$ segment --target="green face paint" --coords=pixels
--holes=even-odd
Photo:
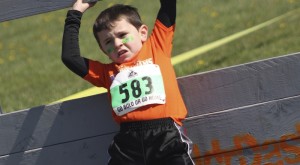
[[[131,41],[133,41],[133,37],[131,36],[127,36],[129,37],[124,37],[126,38],[122,39],[122,43],[125,44]],[[109,54],[113,53],[115,49],[112,47],[110,47],[106,49],[106,52]]]
[[[109,54],[111,54],[114,50],[114,48],[110,47],[105,51]]]
[[[133,37],[131,36],[129,36],[127,37],[123,39],[122,38],[122,43],[125,44],[131,41],[133,41]]]

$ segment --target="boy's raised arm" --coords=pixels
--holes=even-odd
[[[71,10],[68,11],[66,20],[65,21],[62,46],[62,55],[61,57],[64,64],[73,72],[81,77],[85,77],[88,72],[88,60],[85,58],[81,57],[80,53],[79,40],[78,38],[82,15],[86,10],[94,5],[94,3],[83,3],[82,0],[77,0],[74,4]]]
[[[158,14],[157,19],[167,27],[169,27],[175,24],[176,16],[176,0],[160,0],[161,6],[161,7]]]
[[[76,10],[71,10],[67,12],[67,17],[65,21],[65,22],[62,45],[62,51],[61,58],[64,64],[73,72],[81,77],[84,77],[88,72],[88,60],[84,59],[80,54],[79,41],[78,37],[80,25],[81,21],[82,13]]]

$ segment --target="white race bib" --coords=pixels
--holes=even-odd
[[[136,66],[131,68],[125,69],[118,73],[112,83],[110,90],[111,95],[112,99],[112,107],[115,113],[119,116],[123,115],[145,105],[154,104],[165,104],[165,100],[166,98],[163,80],[159,66],[154,64],[148,64],[146,65]]]

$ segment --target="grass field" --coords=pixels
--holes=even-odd
[[[178,0],[178,13],[173,52],[174,56],[233,34],[294,10],[294,14],[269,26],[194,58],[175,66],[177,76],[181,76],[258,60],[300,51],[300,20],[300,0],[253,0],[249,1],[241,0],[207,0],[203,1],[195,0]],[[0,105],[5,113],[49,103],[59,99],[91,87],[88,83],[82,80],[65,68],[60,59],[61,51],[61,41],[65,16],[68,9],[58,11],[0,23],[0,101]],[[80,33],[80,42],[82,54],[87,57],[105,62],[110,62],[100,51],[92,34],[92,26],[95,18],[101,10],[115,3],[127,3],[138,7],[144,21],[151,29],[159,6],[159,1],[144,1],[130,0],[124,1],[110,0],[99,3],[84,15]]]

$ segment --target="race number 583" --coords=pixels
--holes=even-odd
[[[135,98],[138,98],[143,95],[147,95],[152,93],[153,91],[153,86],[151,77],[145,76],[140,79],[134,79],[130,82],[125,83],[119,86],[119,89],[120,95],[123,95],[122,100],[121,99],[122,104],[127,102],[130,98],[131,96]]]

